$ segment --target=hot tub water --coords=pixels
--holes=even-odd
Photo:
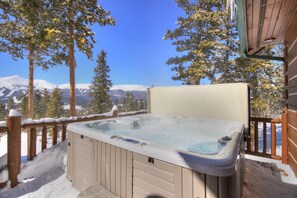
[[[235,121],[227,121],[207,119],[202,119],[182,117],[172,116],[162,116],[142,115],[144,116],[118,118],[115,120],[99,121],[85,124],[87,127],[96,129],[100,132],[110,135],[115,139],[121,141],[125,141],[132,144],[137,144],[144,146],[151,143],[161,145],[176,150],[178,150],[209,155],[216,154],[223,152],[224,148],[228,141],[222,141],[222,137],[227,137],[231,140],[233,133],[241,131],[242,123]]]

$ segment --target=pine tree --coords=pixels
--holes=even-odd
[[[2,120],[6,120],[5,113],[5,106],[0,100],[0,122]]]
[[[6,52],[10,54],[13,59],[22,59],[27,56],[29,63],[28,104],[28,117],[33,118],[33,92],[34,69],[36,66],[40,66],[44,69],[57,64],[61,64],[62,60],[65,60],[65,53],[60,48],[60,40],[56,39],[57,35],[62,33],[58,30],[53,28],[54,26],[54,20],[52,20],[53,15],[50,15],[52,6],[51,5],[52,1],[35,1],[26,0],[22,1],[0,1],[0,23],[1,27],[0,36],[1,37],[0,44],[0,52]]]
[[[6,116],[10,115],[9,114],[9,112],[11,109],[15,109],[16,105],[13,98],[11,97],[9,97],[7,101],[6,108]]]
[[[134,96],[132,92],[127,91],[126,94],[126,95],[123,101],[123,110],[126,112],[133,111],[137,111],[138,109],[138,105],[139,107],[138,101],[134,99]]]
[[[144,102],[141,98],[140,101],[139,106],[139,110],[144,110],[145,108]]]
[[[91,25],[98,24],[101,26],[110,25],[115,25],[115,20],[110,16],[110,12],[104,10],[102,6],[98,4],[98,0],[86,1],[79,1],[71,0],[67,1],[61,0],[57,0],[53,5],[53,13],[55,13],[60,21],[59,30],[64,33],[61,36],[61,46],[67,47],[68,51],[66,64],[69,65],[70,71],[70,115],[75,117],[76,113],[75,104],[76,104],[75,97],[75,68],[76,64],[74,52],[76,47],[82,52],[90,59],[92,58],[92,50],[96,42],[95,37],[95,32],[91,30]]]
[[[29,94],[25,93],[21,95],[20,95],[18,99],[21,102],[18,105],[18,112],[23,116],[21,117],[27,118],[28,112],[28,95]]]
[[[223,1],[203,0],[192,1],[188,0],[176,0],[177,4],[185,13],[187,17],[178,17],[176,24],[178,27],[173,30],[168,30],[164,37],[164,39],[174,40],[172,44],[176,46],[176,51],[181,53],[183,55],[170,58],[166,63],[174,66],[170,69],[175,72],[175,76],[172,77],[173,80],[181,80],[185,84],[200,84],[200,80],[204,78],[214,79],[217,53],[217,46],[219,46],[218,34],[221,30],[221,12],[223,4]]]
[[[127,103],[126,96],[123,100],[122,104],[123,103],[122,111],[123,110],[125,112],[127,112]]]
[[[91,92],[90,90],[90,95],[92,99],[90,103],[90,109],[91,113],[96,113],[94,114],[103,113],[109,111],[111,107],[111,101],[109,96],[108,93],[112,84],[109,74],[110,70],[109,66],[107,65],[106,58],[106,52],[102,50],[98,56],[97,59],[97,65],[94,69],[94,75],[91,86],[90,85]]]
[[[235,19],[230,18],[231,14],[229,10],[224,7],[225,3],[224,2],[217,12],[220,16],[220,30],[217,34],[217,39],[218,43],[216,47],[216,56],[214,57],[215,65],[215,72],[216,78],[211,79],[213,83],[230,83],[234,82],[237,74],[234,71],[236,64],[236,59],[238,58],[239,46],[239,42],[237,28]]]
[[[43,96],[42,97],[40,103],[40,118],[46,117],[47,107],[50,100],[50,96],[47,90],[48,89],[44,89],[42,93]]]
[[[136,100],[135,99],[132,103],[132,111],[138,111],[139,110],[138,106],[139,108],[139,102]]]
[[[40,90],[37,89],[35,92],[34,99],[34,119],[38,119],[43,118],[43,114],[44,116],[43,112],[44,106],[42,104],[42,92],[41,94]]]
[[[122,104],[119,104],[119,100],[117,98],[114,103],[114,106],[115,104],[118,108],[118,112],[122,112],[123,111]]]
[[[47,106],[46,117],[58,118],[63,116],[64,115],[64,111],[62,99],[62,93],[58,87],[56,87],[52,92],[50,96],[50,98]]]
[[[251,91],[251,116],[264,117],[270,117],[279,116],[284,105],[283,97],[282,95],[284,91],[283,82],[283,68],[282,64],[276,64],[275,62],[263,60],[251,59],[239,58],[236,60],[237,64],[235,71],[237,77],[235,82],[244,82],[248,83]]]

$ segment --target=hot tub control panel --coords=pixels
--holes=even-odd
[[[127,137],[125,137],[117,135],[113,135],[109,138],[112,139],[113,139],[126,142],[133,144],[138,145],[142,147],[148,145],[148,143],[146,142],[131,138]]]

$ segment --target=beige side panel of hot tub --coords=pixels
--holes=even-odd
[[[97,160],[98,158],[97,167],[97,182],[104,187],[114,194],[123,198],[132,198],[132,170],[133,172],[132,163],[132,152],[100,141],[97,141]]]
[[[82,191],[86,189],[95,184],[96,184],[96,167],[97,157],[96,153],[97,149],[97,141],[88,137],[79,135],[80,134],[73,133],[72,136],[72,149],[73,154],[72,158],[73,164],[72,166],[73,170],[73,176],[72,174],[73,182],[73,186],[79,190]]]
[[[235,84],[221,84],[213,85],[191,86],[162,87],[156,87],[150,88],[149,93],[150,101],[149,110],[151,114],[162,115],[170,115],[185,116],[207,118],[213,119],[234,120],[243,122],[248,127],[248,88],[247,84],[241,83],[237,83]]]
[[[72,180],[72,175],[73,171],[72,166],[73,165],[72,158],[73,155],[72,150],[72,132],[68,131],[67,132],[67,180],[68,178],[71,182]]]
[[[149,157],[145,156],[135,153],[133,153],[133,198],[140,198],[152,196],[159,196],[169,198],[181,198],[182,196],[181,167],[155,159],[152,161],[149,160]]]
[[[220,177],[208,175],[190,170],[191,169],[182,168],[182,197],[185,198],[198,198],[196,197],[203,198],[235,198],[235,196],[233,196],[234,192],[234,187],[235,181],[233,181],[233,177]]]

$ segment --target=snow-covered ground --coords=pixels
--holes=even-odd
[[[17,179],[21,182],[17,187],[13,188],[9,188],[8,184],[5,188],[0,191],[0,197],[7,198],[15,197],[34,198],[43,198],[41,197],[54,198],[58,197],[69,198],[75,197],[78,195],[79,191],[72,187],[71,183],[66,177],[66,171],[67,155],[66,153],[67,145],[66,141],[65,141],[52,147],[37,155],[34,159],[35,160],[22,163],[21,171]],[[1,175],[5,177],[5,173],[7,176],[7,171],[2,171]],[[1,141],[1,152],[2,150],[2,146]],[[24,136],[22,133],[22,137]]]
[[[260,198],[297,198],[297,179],[288,165],[281,164],[280,161],[248,155],[246,155],[246,159],[245,161],[246,165],[245,172],[243,194],[243,198],[253,198],[251,197]]]

